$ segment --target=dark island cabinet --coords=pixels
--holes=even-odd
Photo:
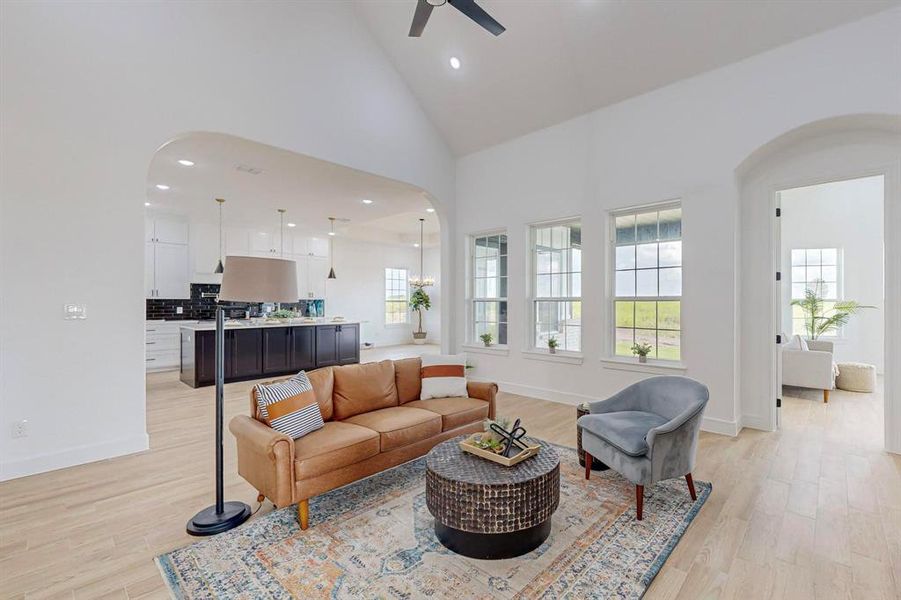
[[[310,370],[320,367],[359,363],[359,324],[227,329],[225,333],[225,381],[229,382],[292,374],[302,370]],[[215,331],[183,329],[181,333],[181,380],[194,388],[215,384]]]

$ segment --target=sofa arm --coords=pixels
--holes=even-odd
[[[811,350],[807,351],[783,349],[782,354],[782,384],[816,389],[831,390],[834,386],[834,380],[833,357],[832,353]]]
[[[467,382],[467,393],[469,397],[486,401],[489,403],[489,410],[488,419],[496,419],[496,395],[498,391],[498,384],[487,382],[473,382]]]
[[[240,415],[230,420],[229,427],[237,442],[238,471],[241,476],[279,507],[287,506],[294,501],[294,443],[293,439],[248,416]]]
[[[824,340],[807,340],[809,350],[833,353],[834,351],[834,344],[832,341]]]

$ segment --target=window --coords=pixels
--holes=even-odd
[[[792,300],[803,300],[807,289],[814,290],[823,301],[821,315],[831,313],[836,302],[841,299],[840,288],[840,272],[841,254],[838,248],[825,248],[821,249],[791,249],[791,280]],[[792,305],[792,316],[793,334],[806,335],[805,316],[802,307]],[[823,335],[834,336],[841,332],[833,330]]]
[[[471,256],[471,340],[474,344],[484,333],[490,333],[495,343],[503,345],[507,344],[507,235],[503,233],[472,237]]]
[[[397,268],[385,268],[385,321],[386,325],[395,324],[405,324],[409,322],[408,297],[408,273],[407,269]]]
[[[560,223],[531,226],[532,303],[533,343],[535,348],[547,348],[547,342],[551,337],[557,340],[559,350],[581,352],[581,274],[582,270],[581,225],[580,219]]]
[[[618,356],[632,356],[632,346],[636,343],[645,343],[653,346],[649,356],[653,358],[677,361],[681,359],[682,231],[681,222],[681,206],[669,205],[651,209],[614,213],[613,249],[614,253],[614,353]]]

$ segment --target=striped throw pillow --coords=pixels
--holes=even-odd
[[[295,439],[299,438],[324,426],[322,415],[311,384],[305,372],[302,371],[290,379],[282,382],[267,384],[258,384],[255,388],[255,395],[262,419],[272,428]]]
[[[456,397],[467,397],[467,385],[465,377],[465,353],[456,355],[428,355],[422,357],[421,374],[422,383],[420,399],[424,400],[433,398]]]

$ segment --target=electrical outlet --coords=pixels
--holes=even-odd
[[[11,438],[22,438],[27,437],[28,433],[28,420],[21,420],[12,424]]]
[[[176,314],[178,314],[180,315],[184,313],[184,311],[183,307],[179,306],[180,307],[176,307]]]

